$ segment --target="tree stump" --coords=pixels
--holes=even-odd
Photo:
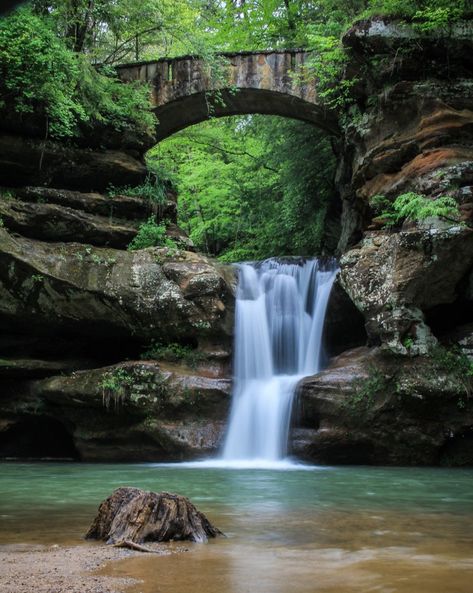
[[[165,492],[156,493],[130,487],[121,487],[116,490],[106,499],[101,503],[96,517],[86,535],[86,539],[96,539],[103,540],[110,544],[129,542],[140,544],[153,541],[159,542],[175,540],[188,540],[196,542],[206,542],[208,538],[223,535],[186,497]]]

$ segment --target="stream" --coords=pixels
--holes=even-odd
[[[7,545],[24,543],[79,544],[101,501],[117,486],[128,485],[156,491],[166,490],[187,495],[228,536],[205,544],[185,544],[190,552],[162,557],[145,555],[110,564],[103,570],[106,574],[134,576],[144,582],[131,589],[130,593],[307,593],[315,592],[346,593],[358,592],[405,593],[471,593],[473,572],[473,470],[430,468],[324,467],[293,466],[286,470],[223,469],[200,466],[144,464],[3,463],[1,467],[2,487],[0,498],[0,542]]]

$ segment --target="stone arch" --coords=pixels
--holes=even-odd
[[[150,83],[153,109],[158,118],[157,141],[162,140],[180,130],[213,117],[250,114],[276,115],[305,121],[316,125],[332,135],[339,135],[337,115],[325,107],[319,98],[316,80],[304,81],[303,73],[311,54],[300,50],[275,51],[222,54],[224,65],[217,79],[212,76],[203,60],[192,56],[117,66],[118,77],[124,82],[142,81]]]
[[[335,123],[331,118],[327,118],[323,109],[300,98],[283,93],[272,91],[256,89],[240,89],[234,93],[227,89],[223,89],[219,92],[218,100],[203,92],[193,94],[174,100],[159,107],[154,110],[158,119],[157,133],[156,138],[158,142],[185,128],[202,122],[212,117],[221,117],[250,114],[275,115],[307,122],[316,125],[330,134],[337,134],[337,129]]]

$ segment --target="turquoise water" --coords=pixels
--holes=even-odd
[[[92,519],[99,502],[119,486],[133,486],[156,491],[165,490],[186,495],[204,512],[217,515],[227,524],[227,528],[233,530],[232,517],[246,516],[259,523],[276,514],[306,513],[314,517],[326,511],[342,513],[397,513],[406,515],[445,514],[462,517],[469,522],[473,519],[473,470],[449,469],[350,467],[316,468],[301,471],[239,470],[142,464],[130,464],[6,463],[1,465],[0,494],[0,534],[3,540],[48,541],[56,538],[73,539],[80,536]],[[76,532],[79,525],[83,531]]]
[[[112,570],[117,574],[132,574],[146,580],[136,591],[147,593],[222,593],[311,593],[316,591],[331,593],[372,592],[387,593],[471,593],[473,578],[473,470],[448,469],[347,467],[280,470],[248,470],[140,464],[81,464],[55,463],[33,464],[6,463],[0,465],[0,543],[80,543],[101,501],[116,487],[127,485],[158,491],[165,490],[186,495],[229,537],[203,545],[190,545],[190,553],[160,558],[143,557],[116,564]],[[156,573],[159,569],[160,587],[156,589]]]

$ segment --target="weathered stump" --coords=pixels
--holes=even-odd
[[[105,500],[101,504],[96,517],[86,535],[86,539],[96,539],[103,540],[110,544],[129,542],[139,544],[153,541],[160,542],[174,540],[188,540],[196,542],[205,542],[208,538],[223,535],[186,497],[165,492],[157,493],[142,490],[137,488],[121,487],[116,490]]]

